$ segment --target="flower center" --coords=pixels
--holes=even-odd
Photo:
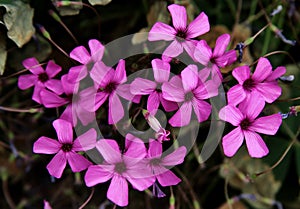
[[[193,99],[192,98],[194,97],[194,94],[191,92],[189,92],[185,94],[185,101],[189,101]]]
[[[42,73],[38,75],[38,80],[42,82],[43,83],[49,80],[49,78],[47,74],[46,73]]]
[[[242,122],[241,120],[240,126],[242,130],[247,130],[251,124],[250,120],[247,118],[245,118]]]
[[[103,90],[105,93],[109,93],[109,94],[113,92],[115,89],[116,91],[117,84],[112,82],[113,83],[109,83]]]
[[[255,86],[255,82],[250,78],[246,80],[245,80],[243,84],[243,88],[248,91],[252,91],[252,90]]]
[[[116,164],[114,169],[115,171],[116,172],[120,174],[121,174],[127,170],[126,165],[122,162]]]
[[[182,42],[186,39],[187,35],[187,29],[179,29],[176,34],[176,39],[180,42]]]
[[[73,144],[69,143],[64,143],[61,148],[64,152],[70,152],[72,150]]]
[[[161,161],[161,159],[159,158],[155,158],[151,160],[151,164],[155,166],[155,165],[159,165]]]

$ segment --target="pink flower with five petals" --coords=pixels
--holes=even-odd
[[[268,59],[264,58],[260,58],[253,74],[251,75],[249,66],[242,66],[238,67],[233,70],[232,75],[236,78],[239,83],[231,88],[229,90],[227,94],[228,102],[230,104],[236,105],[240,103],[255,92],[257,92],[267,103],[271,103],[275,101],[281,94],[281,88],[278,84],[277,79],[285,73],[286,71],[285,67],[278,67],[272,72],[272,67]]]
[[[58,140],[53,139],[43,136],[36,141],[33,146],[33,152],[43,154],[56,154],[47,166],[48,172],[53,176],[57,178],[61,177],[64,169],[65,169],[67,162],[70,166],[73,172],[79,172],[85,169],[93,164],[81,155],[76,152],[81,151],[85,151],[94,148],[96,144],[96,140],[97,134],[95,130],[91,129],[86,132],[73,141],[73,131],[71,123],[62,119],[58,119],[53,122],[53,127],[55,128],[58,138]]]
[[[207,15],[203,12],[190,23],[187,26],[187,16],[185,7],[173,4],[169,6],[168,5],[168,9],[171,14],[173,25],[173,27],[161,22],[158,22],[154,24],[149,33],[148,38],[149,41],[156,41],[160,40],[171,41],[173,42],[167,47],[163,53],[163,56],[170,57],[175,57],[179,55],[183,52],[184,48],[189,55],[189,56],[193,58],[195,48],[197,41],[192,39],[204,34],[209,31],[210,27]]]
[[[18,80],[18,87],[23,90],[27,89],[33,86],[34,86],[34,91],[32,97],[32,99],[38,103],[42,103],[40,96],[40,94],[41,90],[47,88],[59,95],[63,93],[63,90],[62,85],[60,80],[54,79],[52,78],[54,77],[61,71],[61,67],[56,64],[52,61],[49,61],[47,65],[45,70],[41,67],[38,61],[34,58],[28,58],[23,61],[23,66],[29,70],[32,74],[25,75],[21,75]]]
[[[250,156],[256,158],[260,158],[268,154],[269,151],[265,143],[261,137],[258,133],[270,135],[274,135],[279,128],[282,122],[282,118],[280,114],[275,114],[267,116],[257,118],[263,109],[265,104],[264,100],[261,95],[255,92],[252,96],[248,98],[240,104],[238,108],[230,104],[224,107],[220,110],[219,115],[220,119],[228,122],[237,127],[232,131],[223,137],[222,142],[224,152],[226,156],[231,157],[234,155],[243,143],[245,138],[247,148]]]

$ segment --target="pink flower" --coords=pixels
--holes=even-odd
[[[33,86],[34,86],[34,90],[32,98],[36,102],[41,104],[40,93],[41,90],[47,88],[56,93],[60,95],[61,94],[63,93],[62,84],[61,86],[61,81],[56,79],[51,79],[55,76],[61,71],[61,67],[57,65],[52,61],[49,61],[45,70],[41,67],[38,61],[34,58],[29,58],[23,61],[23,66],[31,72],[33,74],[22,75],[19,77],[18,82],[18,87],[23,90],[27,89]]]
[[[243,101],[246,97],[251,96],[255,92],[259,93],[264,99],[267,103],[271,103],[277,99],[281,94],[281,89],[276,80],[286,72],[286,69],[283,67],[278,67],[272,72],[272,67],[268,59],[264,58],[260,58],[256,67],[255,72],[251,75],[249,66],[241,66],[234,69],[232,74],[236,78],[239,83],[231,88],[230,89],[227,94],[228,102],[230,104],[236,105]]]
[[[61,81],[64,92],[65,93],[65,97],[61,97],[56,94],[45,89],[41,90],[40,97],[41,95],[41,100],[43,105],[48,108],[61,107],[59,106],[67,105],[66,109],[64,111],[61,115],[60,118],[70,122],[75,127],[77,124],[77,117],[81,121],[84,126],[92,122],[95,117],[94,113],[86,111],[83,107],[81,107],[79,102],[80,100],[80,95],[78,92],[78,88],[79,86],[77,82],[73,82],[68,80],[68,75],[65,75],[61,77]]]
[[[93,186],[97,184],[105,182],[111,179],[111,182],[107,192],[107,198],[116,204],[122,207],[128,205],[128,182],[136,189],[142,191],[151,186],[154,182],[154,178],[149,170],[145,165],[141,163],[146,155],[146,149],[142,141],[130,134],[127,134],[125,141],[125,149],[121,151],[115,140],[107,139],[103,139],[98,141],[96,147],[104,158],[105,162],[100,165],[94,165],[89,167],[86,173],[85,178],[86,185],[89,187]]]
[[[81,100],[80,102],[82,107],[91,112],[95,111],[108,99],[109,104],[108,115],[108,120],[109,124],[115,124],[121,120],[124,115],[124,111],[123,106],[119,97],[120,96],[128,100],[133,100],[134,96],[129,92],[129,84],[124,84],[127,80],[125,68],[125,60],[120,60],[115,70],[104,65],[103,63],[99,62],[96,63],[94,68],[91,72],[91,77],[95,83],[94,87],[87,88],[80,93]]]
[[[257,118],[263,109],[265,104],[264,100],[259,93],[255,93],[250,97],[248,98],[240,104],[238,108],[230,104],[224,107],[220,110],[219,115],[220,119],[228,122],[237,127],[232,131],[223,137],[222,143],[224,152],[226,156],[231,157],[234,155],[242,144],[245,138],[248,151],[251,157],[260,158],[268,154],[268,149],[261,136],[256,132],[269,135],[274,135],[277,131],[281,125],[282,119],[280,114],[275,114],[268,116],[261,117]]]
[[[47,166],[47,168],[50,174],[51,175],[57,178],[61,177],[64,170],[67,162],[70,166],[73,172],[79,172],[85,169],[92,164],[91,162],[81,155],[75,152],[81,151],[85,151],[91,149],[95,147],[97,134],[95,130],[91,129],[86,132],[73,141],[73,132],[71,123],[62,119],[58,119],[53,122],[53,126],[57,132],[58,140],[53,139],[43,136],[41,137],[34,143],[33,150],[34,153],[48,154],[56,154]]]
[[[133,95],[149,95],[147,103],[147,110],[151,112],[154,116],[156,113],[158,108],[160,103],[161,103],[165,110],[169,112],[169,111],[173,111],[177,109],[178,107],[176,103],[166,100],[162,97],[161,86],[163,83],[168,81],[169,80],[170,70],[170,64],[159,59],[153,59],[151,62],[152,64],[154,76],[154,81],[142,78],[136,78],[130,85],[130,90]]]
[[[236,61],[237,58],[235,50],[231,50],[226,52],[226,48],[228,47],[230,40],[230,35],[228,34],[224,34],[220,36],[219,36],[216,42],[214,50],[210,48],[205,40],[202,40],[198,42],[195,50],[194,55],[195,60],[205,66],[199,73],[199,76],[204,80],[206,80],[211,73],[213,79],[217,74],[222,81],[222,77],[223,78],[221,73],[219,69],[220,67],[224,67],[229,65]]]
[[[44,200],[44,209],[52,209],[52,208],[48,201]]]
[[[205,13],[202,13],[187,26],[187,16],[185,7],[174,4],[167,7],[172,17],[173,27],[161,22],[158,22],[154,24],[149,33],[148,40],[151,41],[165,40],[166,41],[173,41],[167,48],[163,53],[164,56],[171,57],[175,57],[182,53],[184,48],[189,55],[193,58],[194,49],[197,42],[196,40],[192,40],[192,38],[195,38],[209,31],[210,27],[209,23],[208,18]]]
[[[186,152],[186,147],[182,146],[178,148],[171,153],[165,156],[162,156],[162,144],[154,140],[150,139],[148,154],[146,159],[146,164],[150,167],[153,174],[162,187],[163,186],[168,186],[177,185],[177,184],[182,181],[167,167],[174,166],[180,164],[184,161],[184,159]]]
[[[86,77],[89,71],[91,71],[94,67],[95,62],[100,62],[103,56],[105,48],[104,47],[99,41],[95,39],[91,39],[88,43],[90,50],[90,54],[84,46],[79,46],[74,49],[70,52],[70,57],[75,60],[82,64],[82,65],[77,66],[70,68],[68,76],[68,79],[72,81],[79,81]]]
[[[170,135],[170,131],[167,130],[162,127],[160,123],[154,115],[149,112],[145,110],[143,110],[143,114],[149,125],[156,133],[155,134],[155,138],[156,138],[158,142],[162,143],[164,141],[168,141],[171,139],[167,137]]]
[[[203,100],[218,95],[218,90],[216,86],[212,80],[207,81],[203,84],[198,76],[197,65],[188,65],[181,73],[181,78],[178,76],[174,76],[168,83],[164,83],[162,86],[163,97],[167,100],[177,102],[182,104],[179,109],[168,122],[174,127],[179,127],[188,125],[191,119],[193,108],[199,122],[207,120],[211,112],[211,105]]]

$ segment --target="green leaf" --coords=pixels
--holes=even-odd
[[[5,7],[6,11],[5,15],[3,17],[3,22],[8,31],[7,36],[16,43],[18,47],[21,47],[30,40],[32,36],[35,32],[35,28],[33,26],[32,21],[34,10],[28,5],[30,4],[26,4],[21,1],[2,1],[4,0],[0,1],[0,6]]]
[[[1,32],[0,35],[0,75],[2,75],[4,73],[6,60],[7,58],[6,43],[4,35]]]
[[[113,0],[89,0],[89,3],[92,5],[106,5],[112,1]]]
[[[52,0],[53,4],[57,7],[56,8],[61,16],[68,16],[75,15],[79,14],[83,6],[82,5],[82,1],[80,0],[72,0],[72,2],[76,2],[75,3],[71,3],[70,1],[63,1],[64,3],[63,5],[57,6],[56,6],[57,4],[55,3],[62,2],[59,0]]]

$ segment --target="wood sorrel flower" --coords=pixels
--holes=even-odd
[[[99,41],[95,39],[91,39],[88,43],[90,50],[90,54],[84,46],[79,46],[74,49],[70,52],[70,57],[75,60],[82,64],[82,65],[71,67],[68,74],[68,79],[74,81],[79,81],[86,77],[89,71],[90,71],[94,68],[94,64],[97,62],[101,62],[101,60],[103,56],[105,48],[104,47]]]
[[[136,78],[130,85],[130,90],[133,95],[149,95],[147,102],[147,110],[151,112],[154,116],[156,113],[158,108],[160,103],[161,103],[165,110],[169,112],[169,111],[173,111],[177,109],[178,107],[176,103],[167,100],[163,98],[162,94],[161,85],[169,80],[170,70],[170,65],[169,63],[159,59],[154,59],[150,62],[152,63],[154,78],[155,82],[147,79],[141,78]]]
[[[150,167],[153,174],[161,186],[166,186],[177,185],[181,180],[171,171],[167,167],[175,166],[176,165],[181,164],[184,160],[184,159],[186,152],[186,147],[182,146],[178,148],[171,153],[165,156],[162,156],[162,144],[152,139],[150,139],[149,147],[147,157],[145,158],[146,164]]]
[[[133,100],[134,96],[130,93],[129,88],[129,84],[124,84],[127,80],[126,72],[125,67],[125,60],[120,60],[115,70],[112,68],[106,66],[101,62],[97,62],[94,68],[91,72],[91,77],[94,81],[94,86],[83,90],[80,94],[81,101],[80,102],[82,107],[86,108],[87,111],[94,112],[108,99],[109,104],[108,115],[108,124],[115,124],[121,120],[124,115],[124,111],[123,106],[119,97],[120,96],[128,100]]]
[[[188,125],[191,119],[193,108],[197,118],[198,122],[202,122],[208,119],[211,112],[211,105],[204,100],[212,97],[218,95],[218,90],[216,84],[211,80],[207,81],[203,83],[200,79],[198,75],[197,65],[188,65],[181,73],[181,78],[178,76],[174,76],[170,81],[163,84],[162,87],[163,97],[168,100],[176,102],[181,103],[179,110],[178,110],[168,122],[174,127],[180,127]]]
[[[267,103],[271,103],[275,101],[281,94],[281,88],[278,84],[277,79],[285,73],[286,71],[285,67],[278,67],[272,72],[272,67],[269,61],[265,58],[260,58],[253,74],[251,75],[249,66],[241,66],[234,69],[232,74],[236,78],[239,83],[231,88],[229,90],[227,94],[228,102],[230,104],[236,105],[240,103],[247,97],[252,96],[253,93],[256,92],[261,95],[261,96]]]
[[[238,106],[238,108],[230,104],[224,107],[220,110],[219,115],[220,119],[228,122],[237,127],[232,131],[223,137],[222,142],[224,152],[226,156],[231,157],[235,154],[242,144],[245,138],[248,151],[250,156],[256,158],[260,158],[268,154],[268,149],[266,145],[261,137],[257,132],[262,134],[273,135],[277,132],[282,122],[282,118],[279,113],[268,116],[261,117],[257,118],[263,109],[265,104],[264,100],[259,93],[253,93],[252,97],[249,97]]]
[[[58,138],[58,140],[53,139],[43,136],[36,141],[33,146],[33,153],[50,154],[56,154],[47,166],[48,172],[53,176],[57,178],[61,177],[64,170],[67,162],[70,166],[73,172],[79,172],[85,169],[92,164],[91,162],[81,155],[76,152],[81,151],[85,151],[91,149],[95,147],[97,134],[95,130],[91,129],[77,138],[73,142],[73,131],[71,123],[62,119],[58,119],[53,122],[53,127],[55,128]]]
[[[54,93],[47,90],[43,89],[40,94],[42,103],[45,107],[50,108],[59,107],[64,105],[68,105],[64,111],[61,115],[60,118],[70,122],[75,127],[77,124],[77,118],[81,121],[83,125],[86,125],[93,121],[94,117],[95,117],[93,112],[86,111],[83,107],[80,106],[80,95],[78,92],[78,88],[79,86],[77,82],[73,81],[73,82],[68,79],[68,75],[63,75],[61,78],[62,88],[63,86],[64,93],[66,97],[61,97]]]
[[[167,48],[163,53],[163,56],[171,57],[175,57],[182,53],[184,48],[189,55],[192,59],[194,51],[197,41],[191,39],[197,37],[209,31],[210,27],[207,15],[203,12],[188,25],[187,24],[187,16],[185,7],[173,4],[169,6],[168,5],[168,9],[171,14],[173,25],[173,27],[161,22],[158,22],[154,24],[149,33],[148,40],[151,41],[165,40],[166,41],[173,41]]]
[[[125,149],[121,150],[115,140],[107,139],[103,139],[98,141],[96,147],[103,157],[105,161],[102,165],[93,165],[89,167],[86,173],[85,178],[86,185],[90,187],[95,185],[101,183],[105,182],[111,179],[111,182],[107,192],[107,198],[116,204],[122,207],[128,205],[128,182],[136,189],[142,191],[149,187],[154,183],[155,179],[152,174],[150,170],[142,161],[146,155],[146,149],[143,142],[139,139],[128,133],[125,140]]]
[[[32,74],[25,75],[21,75],[18,80],[18,87],[23,90],[27,89],[33,86],[34,86],[34,91],[32,97],[32,99],[38,103],[42,103],[40,96],[40,94],[41,90],[47,88],[59,95],[63,93],[62,85],[60,80],[54,79],[52,78],[54,77],[61,71],[61,67],[56,64],[52,61],[49,61],[47,65],[45,70],[41,67],[38,61],[34,58],[28,58],[23,61],[22,65],[32,73]]]
[[[230,40],[230,35],[228,34],[224,34],[220,36],[219,36],[216,42],[214,50],[210,48],[205,40],[200,40],[197,44],[194,54],[194,59],[205,66],[199,73],[199,75],[204,81],[211,73],[213,80],[218,79],[218,80],[223,79],[222,75],[219,69],[219,67],[224,67],[229,65],[236,61],[237,58],[235,50],[230,50],[226,52],[226,48],[228,47]],[[218,75],[219,79],[214,76]]]

